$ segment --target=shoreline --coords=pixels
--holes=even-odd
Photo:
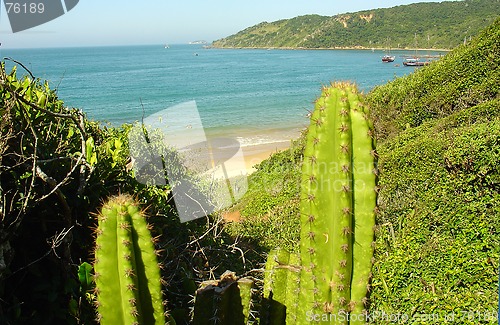
[[[256,170],[254,166],[269,158],[273,154],[290,148],[292,139],[288,140],[290,141],[285,141],[273,143],[263,144],[250,145],[242,148],[244,159],[245,159],[247,175],[249,175]]]
[[[207,179],[217,179],[221,180],[234,178],[247,177],[257,170],[254,166],[269,158],[273,154],[287,149],[291,147],[292,143],[300,137],[300,131],[296,128],[292,127],[290,128],[253,131],[245,130],[237,136],[231,132],[220,132],[207,134],[207,141],[197,144],[190,145],[188,142],[178,144],[172,148],[182,148],[181,152],[184,166]],[[191,137],[185,134],[179,141],[185,141]]]
[[[238,153],[231,157],[223,156],[214,156],[215,161],[219,160],[223,161],[224,171],[219,168],[212,174],[212,177],[220,179],[229,178],[234,178],[244,176],[248,177],[257,170],[254,166],[269,158],[273,154],[289,148],[291,144],[292,139],[289,140],[272,143],[250,145],[239,148],[241,149]]]
[[[244,175],[248,176],[256,171],[255,166],[271,156],[272,154],[289,148],[292,142],[300,137],[302,131],[305,126],[289,125],[266,129],[243,129],[239,128],[219,129],[207,129],[206,135],[209,141],[214,141],[215,147],[212,147],[212,158],[215,165],[223,163],[224,165],[226,176],[230,178]],[[220,178],[226,177],[217,171],[214,176]],[[219,149],[216,145],[222,145]]]
[[[356,50],[379,51],[385,52],[389,49],[383,48],[370,48],[361,46],[345,47],[314,48],[300,47],[248,47],[216,46],[206,46],[205,49],[249,49],[272,50]],[[437,48],[390,48],[391,51],[428,51],[445,52],[449,52],[453,49]]]

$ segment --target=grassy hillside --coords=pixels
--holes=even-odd
[[[379,87],[366,95],[377,121],[380,180],[377,251],[374,273],[371,310],[375,315],[405,313],[419,324],[442,324],[444,316],[455,314],[461,324],[496,324],[496,319],[487,320],[497,307],[497,291],[500,232],[500,101],[498,86],[500,79],[498,73],[500,18],[469,44],[456,49],[441,60],[408,76]],[[229,229],[248,240],[263,243],[264,247],[285,246],[293,249],[297,238],[298,186],[301,145],[300,140],[292,149],[274,156],[263,163],[252,177],[251,189],[237,207],[246,218],[241,224],[231,225]],[[440,320],[424,322],[418,315],[423,313],[439,315]],[[484,313],[469,318],[464,311]],[[416,119],[420,112],[425,118]],[[389,323],[378,319],[378,324]]]
[[[500,13],[500,2],[495,0],[466,0],[462,1],[447,1],[439,3],[422,3],[336,15],[331,17],[315,15],[301,16],[269,23],[264,22],[246,29],[234,35],[215,41],[212,46],[219,47],[258,47],[262,48],[275,47],[312,48],[340,48],[344,47],[385,48],[389,46],[400,48],[414,48],[416,44],[420,48],[453,48],[462,43],[465,38],[473,37],[482,29],[494,21]]]
[[[380,213],[378,221],[377,243],[378,249],[374,271],[373,292],[373,310],[388,313],[407,312],[447,314],[457,310],[470,311],[493,312],[497,307],[497,275],[500,239],[500,112],[500,101],[495,99],[440,119],[428,122],[404,132],[379,147],[381,175],[379,184],[381,188],[379,196]]]
[[[368,97],[372,105],[382,143],[379,147],[381,175],[379,230],[377,242],[379,249],[374,274],[373,309],[389,313],[399,311],[446,314],[459,311],[493,312],[497,307],[497,277],[500,237],[500,105],[499,88],[500,18],[468,46],[460,47],[440,61],[411,75],[375,89]],[[486,323],[475,318],[470,324]]]

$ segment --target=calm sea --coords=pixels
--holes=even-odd
[[[2,50],[1,57],[10,57],[25,64],[36,77],[48,80],[68,106],[81,108],[90,118],[116,125],[126,122],[133,122],[174,105],[195,100],[204,127],[213,133],[238,135],[242,142],[271,142],[296,137],[297,131],[307,125],[306,113],[312,108],[314,99],[319,95],[321,86],[335,80],[352,80],[365,92],[396,77],[411,73],[415,69],[402,66],[402,52],[392,53],[398,56],[395,63],[381,63],[382,51],[331,50],[309,50],[205,49],[200,45],[172,45],[168,48],[158,45],[148,46]],[[182,124],[188,122],[179,120],[171,122]],[[13,65],[7,62],[8,69]]]

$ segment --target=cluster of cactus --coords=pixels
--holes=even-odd
[[[315,109],[311,115],[311,123],[307,133],[302,169],[301,198],[300,212],[301,216],[300,251],[297,255],[278,249],[270,252],[266,265],[260,319],[260,324],[304,324],[316,321],[334,324],[365,324],[367,311],[374,251],[374,236],[376,201],[376,155],[374,147],[373,128],[368,116],[368,108],[363,105],[361,96],[353,84],[341,82],[324,87],[321,96],[315,101]],[[223,292],[219,292],[218,300],[222,300]]]
[[[110,199],[103,207],[98,217],[98,225],[96,229],[96,244],[95,253],[94,276],[96,286],[98,318],[101,324],[157,324],[174,323],[170,317],[165,317],[159,265],[158,264],[153,240],[146,221],[145,215],[135,200],[130,195],[120,195]]]

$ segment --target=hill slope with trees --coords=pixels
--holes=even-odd
[[[464,0],[427,3],[419,3],[386,8],[339,14],[334,16],[307,15],[273,22],[263,22],[225,38],[213,42],[213,47],[230,48],[351,48],[421,48],[450,49],[455,47],[474,36],[481,30],[493,22],[500,13],[500,2],[495,0]]]

